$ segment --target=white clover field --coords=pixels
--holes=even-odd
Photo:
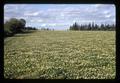
[[[40,30],[32,32],[31,33],[17,34],[15,36],[9,37],[4,39],[4,78],[15,79],[115,79],[116,71],[116,60],[115,62],[116,57],[115,53],[116,53],[115,35],[115,31],[38,31]]]

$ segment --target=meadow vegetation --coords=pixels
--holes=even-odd
[[[34,31],[30,33],[20,34],[21,33],[13,35],[15,36],[9,37],[4,39],[4,77],[7,78],[14,79],[12,78],[19,79],[114,79],[116,73],[115,64],[115,31],[41,31],[37,30],[39,31]]]

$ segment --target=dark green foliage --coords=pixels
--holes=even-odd
[[[25,26],[26,21],[23,19],[19,19],[21,20],[14,18],[12,18],[4,24],[4,35],[5,37],[8,36],[15,34],[22,31],[22,30]]]
[[[50,31],[54,31],[54,29],[45,28],[41,28],[41,30]]]
[[[22,28],[24,29],[26,22],[24,19],[20,19],[21,27]]]
[[[4,37],[6,37],[14,35],[14,34],[22,32],[27,29],[28,30],[36,30],[36,28],[34,27],[25,27],[26,23],[27,22],[23,19],[21,19],[11,18],[11,19],[5,22],[4,27]]]
[[[38,30],[34,27],[27,27],[23,28],[26,30]]]
[[[113,23],[112,25],[106,24],[102,24],[100,25],[94,24],[94,22],[87,24],[81,25],[83,24],[79,25],[75,22],[71,27],[70,25],[70,30],[96,30],[109,31],[114,31],[115,29],[115,25]]]
[[[79,26],[75,21],[75,24],[73,24],[74,30],[79,30]]]

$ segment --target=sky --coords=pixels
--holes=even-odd
[[[26,26],[30,26],[35,27],[39,29],[42,27],[58,30],[65,30],[69,29],[69,28],[73,23],[77,22],[79,24],[86,24],[94,22],[94,23],[98,24],[98,25],[102,23],[105,24],[115,24],[115,14],[116,16],[115,6],[112,4],[5,4],[4,7],[4,22],[5,22],[11,18],[15,18],[20,19],[22,18],[26,20]]]

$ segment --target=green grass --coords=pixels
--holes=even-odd
[[[12,79],[12,78],[19,79],[115,79],[116,70],[115,67],[116,69],[115,63],[116,65],[115,58],[115,32],[113,31],[35,31],[37,32],[22,34],[16,34],[15,36],[6,38],[4,41],[4,77]]]

